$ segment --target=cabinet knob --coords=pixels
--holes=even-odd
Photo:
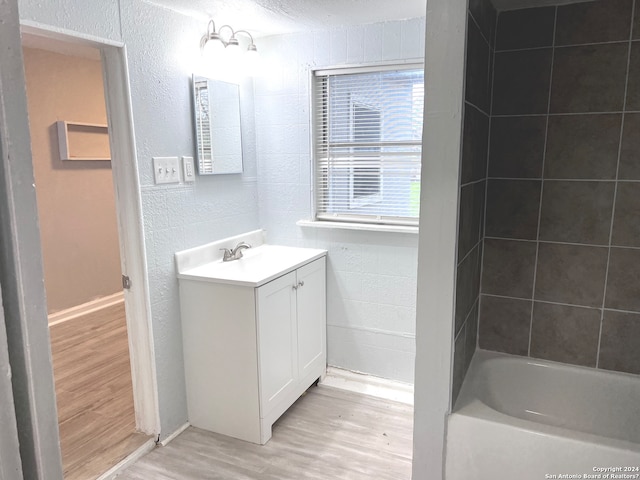
[[[300,287],[304,286],[304,281],[301,281],[298,283],[298,287]]]
[[[298,285],[293,285],[292,288],[293,290],[297,290],[298,289]]]

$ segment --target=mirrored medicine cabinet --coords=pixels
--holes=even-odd
[[[192,79],[193,91],[193,100],[198,172],[201,175],[229,174],[242,173],[243,169],[242,153],[239,85],[194,75]]]

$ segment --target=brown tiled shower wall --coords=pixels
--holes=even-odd
[[[483,234],[491,96],[491,76],[494,51],[496,12],[488,0],[470,0],[468,15],[467,54],[465,88],[464,127],[462,151],[458,241],[458,255],[456,293],[453,398],[455,400],[476,348],[480,292],[480,276],[483,251]]]
[[[461,348],[465,366],[472,354],[474,312],[469,315],[462,282],[466,282],[468,269],[475,283],[476,256],[482,253],[478,344],[480,348],[592,367],[640,374],[640,0],[615,0],[598,0],[586,3],[503,12],[498,17],[494,59],[484,235],[479,227],[474,248],[465,237],[465,203],[470,196],[477,203],[486,180],[479,171],[462,179],[458,289],[461,332],[466,329],[466,352],[456,340],[456,358]],[[471,130],[478,131],[473,150],[482,151],[480,143],[487,113],[483,108],[474,127],[468,107],[465,116],[465,145],[472,140]],[[456,360],[459,382],[465,377]],[[476,35],[470,21],[469,42]]]

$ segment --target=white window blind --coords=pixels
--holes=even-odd
[[[209,98],[209,88],[206,79],[204,80],[195,81],[194,87],[195,102],[196,110],[195,114],[196,118],[196,129],[198,152],[198,161],[201,165],[202,171],[213,171],[212,139],[210,111],[209,108],[210,103]]]
[[[357,69],[318,71],[314,73],[314,117],[315,201],[316,219],[325,220],[389,224],[418,225],[419,198],[424,96],[424,78],[422,65],[385,67],[381,70]]]

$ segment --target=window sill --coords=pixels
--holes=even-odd
[[[372,231],[396,233],[419,234],[419,227],[415,226],[391,225],[385,225],[361,223],[335,222],[329,221],[322,221],[300,220],[295,225],[305,228],[337,229],[350,230]]]

